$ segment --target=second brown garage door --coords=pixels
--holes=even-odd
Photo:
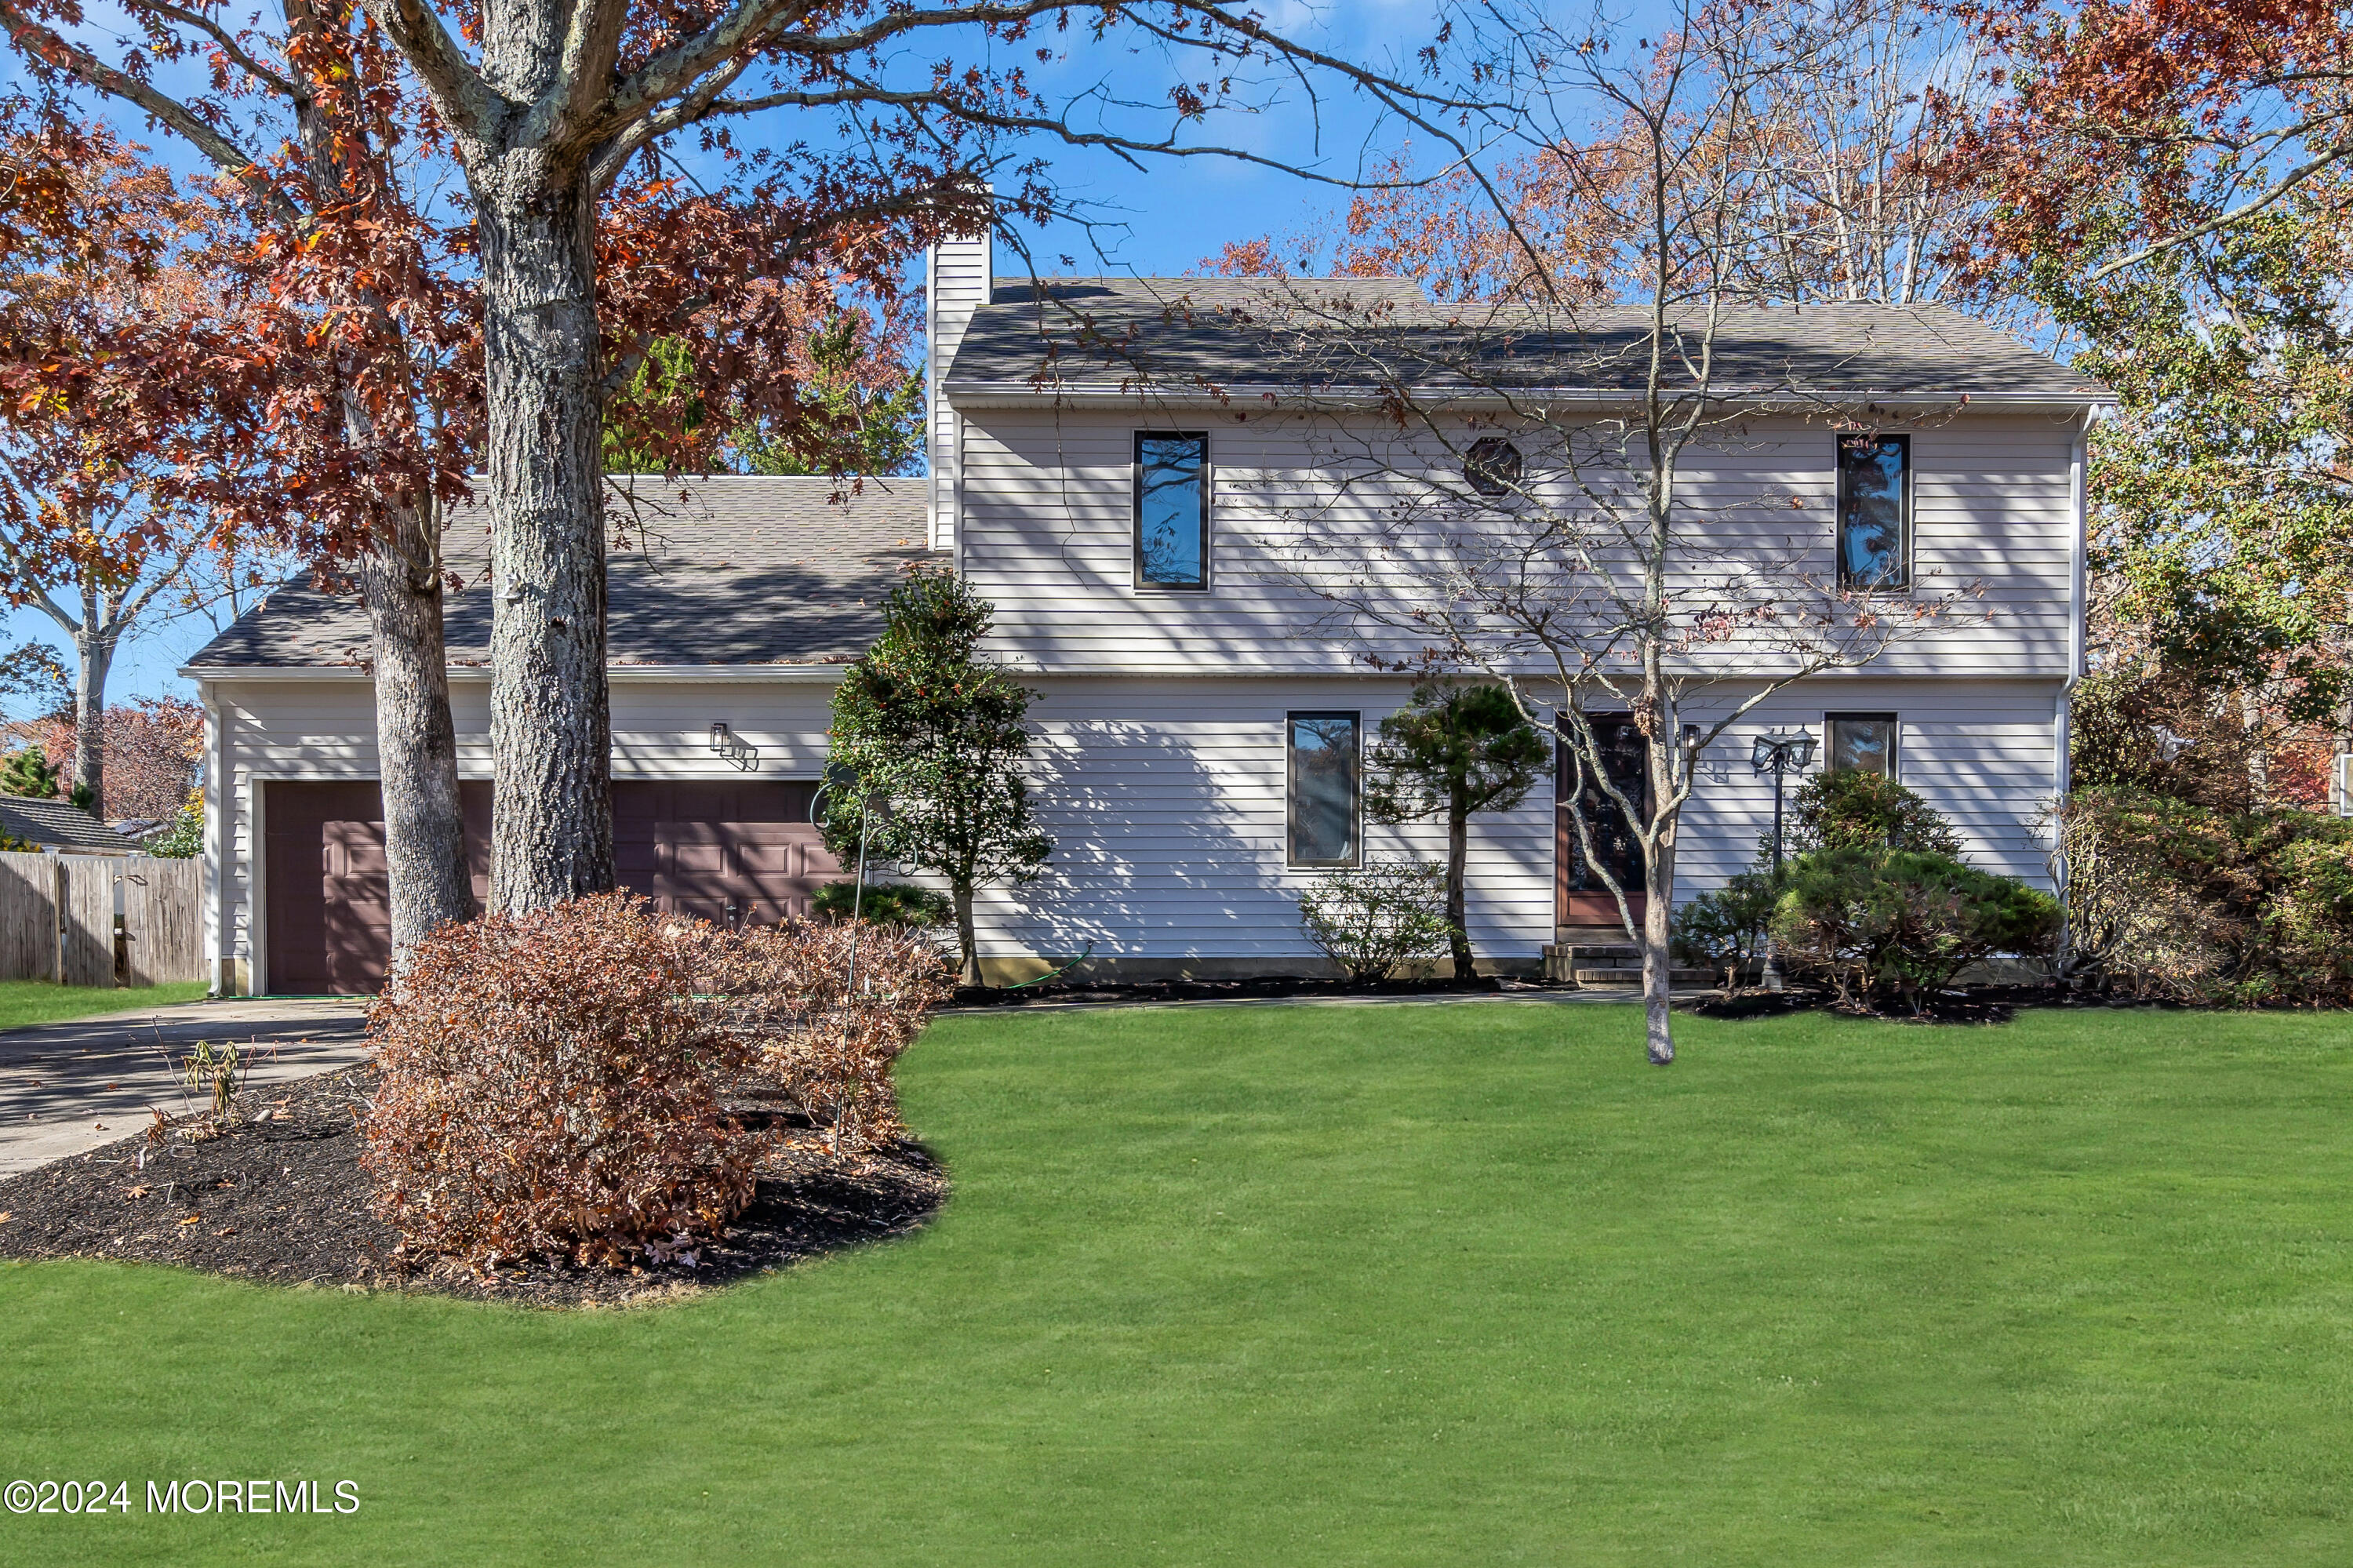
[[[620,885],[651,898],[660,909],[728,924],[768,924],[807,912],[815,887],[841,874],[807,820],[813,782],[776,781],[650,783],[617,780],[613,787],[616,863]],[[374,781],[332,784],[270,782],[264,785],[268,987],[278,993],[366,993],[381,988],[389,957],[389,919],[380,793]],[[487,783],[464,784],[468,847],[478,900],[486,897],[491,796]]]

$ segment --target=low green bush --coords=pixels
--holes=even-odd
[[[1790,863],[1768,927],[1794,972],[1830,986],[1843,1006],[1860,1008],[1899,999],[1917,1009],[1920,995],[1944,989],[1968,965],[1999,954],[2038,955],[2050,951],[2062,919],[2057,900],[2014,879],[1978,870],[1946,853],[1862,847],[1820,850]]]
[[[874,925],[911,928],[926,928],[943,925],[953,918],[953,905],[947,895],[911,883],[868,883],[860,895],[855,882],[836,882],[821,885],[812,896],[812,911],[818,916],[835,921],[850,920],[854,906],[859,918]]]
[[[1330,872],[1314,877],[1300,894],[1303,927],[1310,940],[1358,984],[1385,980],[1408,963],[1435,959],[1449,951],[1454,928],[1445,916],[1445,874],[1442,868],[1398,857],[1368,857],[1361,867]]]

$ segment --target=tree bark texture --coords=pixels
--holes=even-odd
[[[1646,863],[1646,898],[1642,946],[1645,1033],[1648,1061],[1654,1065],[1670,1065],[1675,1057],[1671,1012],[1672,969],[1671,939],[1675,877],[1675,821],[1672,819],[1658,825],[1653,851]]]
[[[1448,813],[1448,848],[1446,903],[1454,979],[1466,981],[1475,977],[1475,959],[1467,937],[1467,830],[1469,810],[1465,786],[1459,779],[1451,785]]]
[[[116,644],[110,609],[94,586],[85,585],[80,622],[73,636],[77,658],[75,694],[75,756],[73,771],[64,791],[69,799],[85,801],[90,811],[103,816],[104,713],[106,690]]]
[[[598,329],[594,297],[594,197],[585,169],[555,166],[543,148],[519,148],[477,162],[471,171],[485,283],[484,323],[488,398],[488,482],[494,519],[491,738],[495,767],[491,907],[508,913],[532,910],[615,886],[609,802],[610,728],[606,660],[606,576]]]
[[[417,509],[396,508],[386,532],[360,564],[358,575],[371,625],[381,788],[385,815],[394,977],[398,980],[415,946],[444,923],[467,920],[476,914],[467,859],[447,669],[439,556],[432,527]]]
[[[973,913],[974,890],[968,883],[952,883],[952,896],[957,925],[960,956],[960,975],[964,984],[977,986],[982,982],[977,961],[976,928]]]

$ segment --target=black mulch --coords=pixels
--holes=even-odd
[[[375,1069],[360,1066],[248,1091],[241,1097],[246,1118],[219,1128],[192,1118],[0,1181],[0,1257],[26,1259],[76,1256],[168,1264],[284,1285],[416,1291],[542,1306],[617,1305],[689,1295],[832,1250],[909,1232],[925,1222],[946,1196],[943,1170],[912,1139],[859,1160],[831,1157],[813,1131],[779,1125],[751,1207],[697,1253],[695,1267],[680,1262],[620,1268],[542,1261],[486,1275],[443,1259],[413,1266],[398,1255],[396,1231],[370,1209],[370,1183],[359,1168],[354,1110],[364,1104]]]
[[[1900,1001],[1875,1012],[1836,1009],[1829,992],[1797,986],[1778,994],[1747,989],[1696,1000],[1688,1004],[1688,1012],[1705,1017],[1736,1020],[1778,1016],[1799,1012],[1848,1012],[1848,1015],[1900,1022],[1975,1024],[2003,1023],[2011,1021],[2021,1008],[2120,1009],[2169,1006],[2138,998],[2055,985],[1978,986],[1922,996],[1917,1012]]]

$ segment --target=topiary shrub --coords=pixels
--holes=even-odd
[[[1799,854],[1822,850],[1876,848],[1920,852],[1952,857],[1960,854],[1960,839],[1945,818],[1911,789],[1878,773],[1856,768],[1815,774],[1795,791],[1791,800],[1789,848]],[[1762,858],[1770,859],[1769,842]]]
[[[1315,875],[1300,895],[1303,926],[1310,940],[1357,984],[1384,981],[1407,963],[1433,960],[1450,949],[1453,929],[1445,916],[1446,881],[1443,869],[1403,858],[1367,858],[1363,866]]]
[[[444,927],[415,949],[404,972],[369,1011],[380,1082],[361,1127],[378,1204],[413,1249],[458,1255],[482,1266],[537,1254],[618,1266],[650,1249],[712,1233],[750,1202],[757,1143],[722,1114],[721,1094],[752,1064],[753,1043],[717,1024],[695,990],[704,944],[690,923],[660,920],[641,897],[611,893],[521,916],[492,915]]]
[[[812,913],[835,921],[847,921],[855,916],[877,926],[928,928],[942,926],[954,916],[953,904],[948,895],[912,883],[868,883],[860,895],[855,882],[834,882],[820,886],[812,896]]]
[[[953,995],[955,974],[934,941],[906,928],[857,924],[783,926],[729,931],[703,926],[694,931],[698,991],[707,1018],[751,1055],[754,1070],[798,1105],[839,1152],[860,1152],[902,1135],[892,1075],[892,1063],[915,1040],[930,1011]]]
[[[2055,898],[2010,878],[1977,870],[1945,854],[1877,848],[1823,850],[1791,862],[1769,926],[1795,971],[1828,985],[1846,1008],[1900,999],[1917,1011],[1920,995],[1942,989],[1967,965],[1998,954],[2034,955],[2048,952],[2057,935],[2061,915]]]

